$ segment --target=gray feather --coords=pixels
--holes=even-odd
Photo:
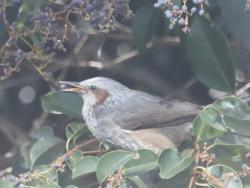
[[[109,118],[113,119],[121,128],[130,130],[152,128],[158,128],[168,126],[175,126],[184,124],[192,121],[199,111],[200,109],[199,107],[193,104],[172,99],[173,100],[165,100],[159,97],[154,96],[140,91],[135,91],[134,94],[114,108],[109,108],[107,111],[106,109],[102,111],[101,116],[104,117],[109,113]]]

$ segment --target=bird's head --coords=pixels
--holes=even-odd
[[[84,105],[93,106],[104,104],[106,102],[114,103],[116,102],[123,101],[126,97],[133,90],[131,90],[125,86],[120,83],[109,78],[101,77],[96,77],[94,78],[88,79],[81,82],[68,82],[62,81],[60,82],[62,90],[63,91],[77,93],[83,98],[84,104]]]

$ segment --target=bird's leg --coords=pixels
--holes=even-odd
[[[83,151],[83,153],[84,155],[89,154],[99,154],[104,152],[107,150],[92,150],[88,151]]]
[[[100,151],[103,145],[105,149],[106,150],[110,150],[111,148],[109,144],[102,142],[101,141],[98,148]]]
[[[97,150],[83,151],[83,154],[100,154],[108,150],[109,147],[110,146],[102,142],[100,142],[98,146],[98,149]],[[104,146],[105,150],[102,149],[102,146]]]

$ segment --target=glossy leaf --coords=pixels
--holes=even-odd
[[[158,156],[153,152],[149,150],[140,150],[136,153],[138,154],[138,158],[130,160],[129,162],[125,164],[124,169],[124,173],[127,175],[131,175],[135,174],[138,175],[138,173],[144,173],[149,171],[157,167],[158,165]]]
[[[216,89],[229,92],[233,92],[235,87],[235,72],[233,64],[232,59],[231,53],[226,39],[222,33],[218,29],[210,20],[204,17],[199,16],[195,16],[192,23],[191,27],[191,31],[188,35],[186,41],[186,50],[196,77],[199,81],[210,88]]]
[[[64,188],[80,188],[74,185],[68,185]]]
[[[40,129],[35,131],[31,132],[31,135],[29,135],[33,138],[38,139],[47,139],[45,138],[54,136],[54,131],[51,127],[47,126],[42,126]]]
[[[81,98],[79,95],[71,93],[59,92],[52,92],[47,94],[41,98],[42,107],[45,112],[59,114],[63,113],[64,114],[75,117],[80,118],[81,118],[81,114],[82,108],[83,103]]]
[[[231,144],[225,140],[224,141],[219,138],[217,138],[212,146],[210,146],[209,151],[210,154],[214,154],[216,157],[213,159],[213,163],[218,164],[226,165],[232,167],[236,169],[240,169],[243,163],[245,163],[246,160],[245,159],[246,147],[245,149],[244,145],[236,144]],[[226,135],[230,138],[229,136],[234,136],[232,135]]]
[[[64,188],[80,188],[74,185],[69,185]]]
[[[46,179],[44,178],[37,178],[34,176],[30,176],[31,180],[26,182],[27,187],[35,187],[39,186],[39,188],[42,187],[46,187],[57,188],[61,187],[58,184],[58,174],[57,170],[53,168],[51,170],[51,165],[39,165],[41,166],[37,166],[34,168],[34,172],[45,175],[43,176],[47,178],[51,181],[46,181]]]
[[[58,185],[53,183],[44,183],[40,185],[39,184],[39,188],[62,188]]]
[[[129,161],[135,157],[135,153],[133,152],[118,150],[114,151],[112,151],[105,154],[101,157],[99,163],[98,163],[96,172],[97,178],[100,184],[101,184],[105,181],[107,177],[111,175],[117,170],[123,168],[124,165]]]
[[[5,188],[13,188],[14,186],[14,185],[13,181],[10,180],[6,178],[7,179],[1,178],[0,181],[0,187]]]
[[[223,98],[216,101],[212,104],[203,109],[195,119],[194,121],[194,125],[193,129],[198,141],[202,139],[210,139],[215,138],[228,132],[232,130],[241,135],[246,136],[250,136],[250,108],[248,104],[237,97],[233,96],[228,96]]]
[[[83,157],[84,157],[82,152],[79,150],[76,151],[72,154],[69,156],[69,159],[71,163],[75,165],[79,160],[83,159]]]
[[[215,181],[220,183],[218,184],[217,187],[224,186],[222,187],[233,188],[243,188],[243,186],[240,178],[237,174],[237,173],[234,169],[227,166],[221,165],[213,165],[208,167],[208,173],[216,178],[217,178],[218,181]],[[225,175],[229,174],[230,173],[236,174],[232,177],[228,177]]]
[[[73,165],[72,173],[72,177],[73,179],[79,177],[96,171],[97,166],[99,159],[99,158],[92,156],[88,156],[86,157],[85,157],[80,160]]]
[[[138,10],[136,11],[133,26],[133,37],[136,48],[143,53],[145,49],[147,44],[152,37],[156,29],[157,25],[159,22],[160,14],[160,10],[159,10],[155,8],[151,5],[147,5],[147,4],[143,6]]]
[[[240,99],[240,98],[232,96],[228,96],[215,102],[213,106],[222,114],[223,120],[227,126],[227,127],[232,129],[241,135],[250,136],[250,108],[248,104]]]
[[[163,179],[169,179],[173,177],[177,174],[183,171],[190,166],[193,160],[193,159],[191,156],[181,157],[179,153],[175,150],[171,149],[165,149],[161,154],[159,160],[160,173],[160,177]]]
[[[76,151],[72,154],[69,156],[69,160],[66,162],[68,167],[72,170],[77,162],[82,159],[84,158],[84,157],[81,151],[79,150]]]
[[[132,176],[134,177],[128,177],[128,178],[136,187],[137,188],[147,188],[148,186],[142,181],[140,177],[136,176]]]
[[[199,114],[195,119],[193,123],[193,130],[196,137],[196,142],[199,142],[200,140],[216,138],[217,137],[224,134],[227,130],[221,117],[220,117],[218,112],[214,111],[214,109],[212,108],[207,107],[202,111]]]
[[[215,108],[222,113],[227,116],[237,119],[243,120],[250,121],[250,108],[248,104],[239,98],[234,96],[228,96],[218,100],[214,103]]]
[[[190,172],[192,171],[192,167],[190,168],[188,168],[176,175],[170,179],[161,179],[158,185],[157,184],[157,188],[187,188],[192,174]]]
[[[51,160],[56,157],[59,153],[63,153],[64,152],[64,148],[63,146],[64,141],[61,139],[52,135],[45,137],[40,137],[38,141],[32,145],[30,152],[30,154],[31,166],[34,167],[34,165],[38,163],[39,159],[46,160]],[[46,157],[46,154],[50,154],[48,155]],[[53,150],[53,152],[50,151]],[[62,145],[60,145],[61,143]]]
[[[73,122],[69,124],[68,124],[65,130],[66,137],[69,139],[73,137],[80,131],[85,129],[86,127],[84,123],[80,122]]]
[[[70,149],[70,145],[72,142],[73,146],[74,146],[78,138],[83,135],[89,132],[89,131],[86,125],[82,123],[80,123],[74,122],[76,123],[71,123],[68,125],[67,126],[65,130],[66,136],[67,137],[66,148],[68,150]]]

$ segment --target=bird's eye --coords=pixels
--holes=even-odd
[[[97,88],[97,87],[93,85],[89,87],[91,90],[96,90]]]

